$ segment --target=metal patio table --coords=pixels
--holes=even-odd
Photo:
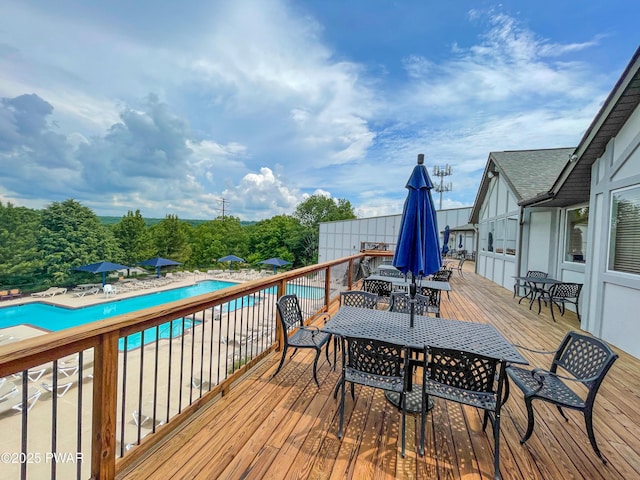
[[[409,347],[415,351],[424,353],[424,348],[429,346],[459,350],[474,353],[499,360],[503,370],[507,363],[528,364],[526,360],[510,342],[492,325],[458,320],[415,315],[414,327],[410,327],[410,314],[344,306],[323,326],[322,331],[335,335],[374,339]],[[420,412],[422,399],[420,390],[413,390],[407,396],[407,411]],[[388,393],[387,398],[395,404],[399,403],[399,398]]]
[[[520,276],[512,276],[515,280],[524,282],[529,284],[529,292],[524,296],[520,298],[519,303],[525,298],[529,298],[529,309],[531,310],[534,302],[536,298],[536,293],[540,293],[540,290],[546,289],[548,285],[563,283],[562,281],[551,278],[536,277]],[[540,285],[541,287],[537,286]]]
[[[366,280],[378,280],[390,282],[394,287],[403,287],[407,288],[411,283],[410,279],[406,279],[397,277],[391,277],[375,275],[370,275]],[[451,287],[449,282],[444,282],[428,280],[417,280],[416,282],[418,287],[424,287],[437,290],[444,291],[451,291]]]

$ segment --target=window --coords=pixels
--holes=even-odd
[[[496,221],[495,244],[495,253],[504,253],[504,237],[505,219],[500,219]]]
[[[637,186],[612,193],[610,248],[609,255],[609,269],[622,272],[640,274],[640,187]]]
[[[585,263],[587,243],[587,232],[589,212],[589,206],[568,210],[567,209],[566,236],[565,261],[570,262]]]
[[[516,245],[518,225],[518,217],[509,217],[507,219],[505,253],[508,255],[516,255]]]

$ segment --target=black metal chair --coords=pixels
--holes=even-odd
[[[355,290],[356,291],[349,291],[341,292],[340,297],[340,306],[348,306],[373,309],[377,308],[378,301],[378,297],[376,294],[368,292]]]
[[[354,385],[358,384],[400,394],[400,403],[402,411],[402,424],[401,428],[402,442],[401,456],[405,456],[406,436],[406,396],[409,372],[408,370],[409,362],[404,362],[403,358],[409,358],[409,349],[403,346],[364,338],[348,337],[343,337],[342,354],[343,371],[340,381],[341,396],[338,438],[342,439],[343,433],[345,401],[345,391],[347,382],[351,383],[351,398],[355,399]]]
[[[441,269],[433,274],[431,278],[432,281],[438,281],[449,282],[452,276],[453,271],[451,270],[445,269]],[[450,299],[449,291],[447,291],[447,298]]]
[[[500,368],[500,360],[464,351],[431,347],[426,346],[427,358],[423,375],[422,406],[428,405],[429,396],[433,396],[475,407],[484,410],[483,431],[489,421],[492,425],[494,442],[494,479],[500,479],[499,462],[500,416],[502,403],[500,400],[505,377],[504,368]],[[424,455],[425,441],[425,419],[423,415],[421,426],[420,439],[420,454]]]
[[[389,281],[374,279],[363,279],[363,285],[362,290],[366,292],[372,293],[378,296],[378,300],[388,304],[390,300],[390,295],[393,289],[393,284]]]
[[[329,357],[329,342],[331,335],[321,331],[315,326],[305,326],[303,317],[297,297],[295,294],[281,296],[277,301],[278,317],[283,331],[284,343],[281,360],[277,369],[273,376],[277,375],[284,363],[289,346],[294,349],[291,358],[301,348],[311,348],[316,350],[316,353],[313,366],[313,374],[315,382],[319,386],[317,375],[317,365],[322,346],[327,345],[326,352],[327,363],[331,364]],[[329,314],[322,314],[326,322],[329,318]]]
[[[540,313],[542,300],[546,304],[549,302],[552,318],[554,322],[556,321],[553,307],[555,303],[560,310],[563,317],[566,303],[575,304],[578,321],[580,321],[579,306],[578,307],[579,298],[583,284],[575,283],[557,283],[559,284],[554,284],[547,290],[539,290],[538,303],[538,314]]]
[[[416,294],[414,312],[417,315],[423,315],[425,316],[432,313],[439,317],[439,305],[435,304],[435,300],[431,296],[427,296],[420,294]],[[410,297],[407,293],[401,292],[392,292],[390,298],[390,304],[389,311],[404,313],[410,313]]]
[[[532,370],[514,366],[507,367],[508,376],[523,393],[528,415],[528,423],[527,430],[519,443],[524,444],[532,434],[534,426],[533,400],[545,401],[556,405],[563,418],[568,420],[561,408],[568,408],[580,411],[584,414],[587,433],[592,447],[599,458],[606,464],[606,460],[602,455],[597,445],[593,429],[593,408],[598,390],[605,376],[618,357],[607,344],[600,340],[574,331],[566,334],[558,349],[550,352],[533,350],[522,346],[517,347],[540,354],[555,354],[549,370],[538,368]],[[588,390],[584,399],[571,388],[568,384],[581,384]],[[503,403],[507,401],[509,394],[508,381]],[[559,368],[568,374],[564,375],[557,374]]]
[[[458,272],[458,273],[461,277],[465,277],[463,275],[463,265],[466,261],[466,258],[462,257],[458,262],[457,266],[453,267],[452,267],[451,271],[454,267]]]
[[[513,298],[515,298],[519,289],[523,289],[524,293],[520,299],[519,304],[524,298],[528,298],[535,294],[538,290],[534,287],[536,286],[525,282],[521,283],[521,280],[516,280],[513,287],[514,293]],[[532,270],[528,270],[525,277],[538,278],[547,278],[548,274],[547,272]]]

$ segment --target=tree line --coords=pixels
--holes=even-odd
[[[0,285],[2,289],[21,288],[25,293],[53,285],[66,286],[88,281],[92,274],[72,270],[77,266],[103,261],[108,261],[134,267],[140,262],[153,257],[162,257],[181,262],[184,269],[206,269],[223,267],[216,259],[231,254],[241,257],[251,266],[257,266],[259,261],[275,256],[291,262],[293,268],[317,263],[318,249],[318,224],[322,222],[356,218],[349,200],[314,195],[299,204],[292,215],[280,215],[248,225],[242,225],[239,218],[231,216],[219,217],[194,226],[170,214],[154,225],[147,226],[140,210],[130,211],[116,223],[105,226],[92,210],[73,199],[52,203],[41,210],[0,203]]]

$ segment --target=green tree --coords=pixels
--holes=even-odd
[[[296,209],[293,216],[298,219],[300,223],[305,229],[304,233],[301,235],[298,243],[295,248],[300,265],[306,265],[317,263],[318,255],[319,229],[319,223],[333,221],[355,219],[356,217],[351,202],[345,199],[335,199],[321,195],[316,194],[311,196],[299,204]]]
[[[17,207],[10,203],[4,205],[0,201],[0,283],[5,287],[11,287],[25,285],[33,282],[34,275],[41,265],[37,258],[37,247],[36,234],[40,220],[40,212],[24,207]]]
[[[321,195],[315,194],[306,199],[297,206],[293,216],[299,220],[302,226],[317,229],[319,222],[325,222],[352,219],[356,218],[350,201],[343,199],[335,199]]]
[[[53,283],[63,284],[77,277],[78,273],[74,273],[71,269],[74,267],[103,260],[117,262],[121,262],[121,253],[111,231],[103,225],[93,211],[71,198],[63,202],[55,202],[43,210],[37,236],[38,255],[41,267],[40,273]]]
[[[138,262],[145,260],[156,255],[156,249],[152,239],[151,235],[139,210],[134,211],[136,212],[128,211],[127,216],[123,216],[120,222],[112,226],[113,232],[118,245],[122,252],[122,259],[124,264],[133,266]]]
[[[184,263],[188,261],[191,254],[191,246],[189,242],[190,232],[191,226],[187,223],[179,220],[177,215],[168,214],[164,219],[157,224],[151,227],[151,232],[158,256],[170,259]]]
[[[302,265],[301,261],[296,257],[297,246],[298,246],[304,233],[304,229],[296,218],[286,215],[281,215],[260,221],[250,227],[249,238],[249,244],[250,254],[246,257],[247,261],[253,263],[273,257],[278,257],[291,262],[296,266]]]
[[[207,267],[213,265],[217,259],[229,254],[233,254],[245,258],[249,250],[249,240],[247,228],[243,227],[240,222],[240,219],[232,216],[227,216],[224,218],[218,218],[200,225],[192,229],[192,237],[191,241],[192,249],[191,257],[189,261],[189,266],[194,267]]]

